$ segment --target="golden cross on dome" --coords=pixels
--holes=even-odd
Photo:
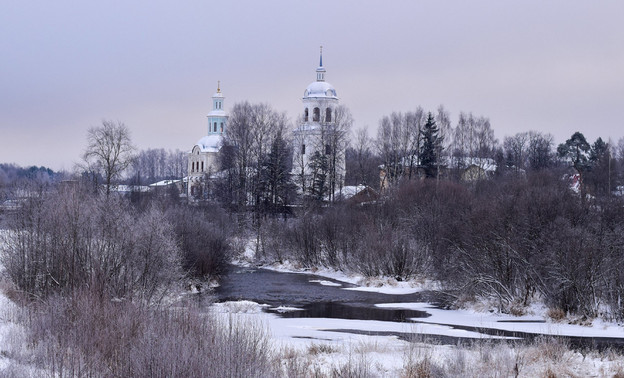
[[[218,81],[218,84],[217,93],[220,93],[220,81]]]

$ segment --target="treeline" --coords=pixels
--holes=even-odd
[[[134,185],[148,185],[162,180],[179,179],[187,175],[188,153],[180,150],[166,150],[162,148],[151,148],[144,150],[140,150],[133,156],[132,161],[127,172],[125,172],[126,178],[125,182]]]
[[[22,167],[12,164],[0,164],[0,188],[10,186],[19,181],[34,180],[51,183],[57,180],[60,175],[49,168],[41,166],[41,167],[32,166],[28,167]]]
[[[592,317],[599,316],[620,320],[624,319],[624,306],[621,301],[624,288],[624,199],[613,195],[586,202],[570,189],[568,181],[562,179],[562,169],[531,173],[526,176],[504,176],[470,185],[462,182],[427,180],[404,183],[391,192],[384,202],[367,206],[339,205],[317,212],[309,211],[287,222],[275,221],[264,229],[259,256],[280,261],[289,260],[305,267],[325,266],[358,272],[366,276],[389,276],[401,280],[417,278],[439,280],[451,304],[479,297],[495,299],[502,311],[515,312],[534,301],[543,301],[551,308]]]

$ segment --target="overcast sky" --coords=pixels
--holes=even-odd
[[[368,127],[374,136],[380,118],[394,111],[410,111],[420,105],[429,111],[444,103],[455,123],[460,110],[489,117],[498,139],[523,131],[537,130],[554,134],[557,144],[579,130],[592,142],[599,136],[616,141],[624,135],[624,1],[464,1],[364,1],[360,0],[286,1],[33,1],[7,0],[0,7],[0,162],[48,166],[54,169],[71,169],[83,153],[88,127],[100,125],[103,118],[122,121],[130,128],[137,147],[189,150],[206,131],[206,117],[219,79],[229,108],[238,101],[267,102],[294,121],[300,110],[304,88],[315,79],[320,44],[324,46],[323,61],[327,70],[326,79],[335,86],[342,103],[351,109],[358,127]]]

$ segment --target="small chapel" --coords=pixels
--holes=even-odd
[[[226,130],[228,117],[224,109],[224,102],[225,98],[221,90],[219,81],[216,92],[212,97],[212,109],[207,116],[207,135],[201,138],[193,147],[188,156],[188,165],[187,194],[188,198],[195,198],[203,196],[204,185],[205,177],[219,170],[218,163],[218,154],[222,144],[222,138]]]

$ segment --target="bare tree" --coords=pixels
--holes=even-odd
[[[614,155],[616,158],[616,167],[617,175],[619,176],[620,180],[624,178],[624,137],[621,137],[618,141],[616,146],[614,146],[615,148]],[[622,184],[621,180],[620,182],[620,186]]]
[[[224,145],[232,162],[225,162],[224,167],[231,167],[228,174],[235,175],[238,184],[233,187],[236,191],[234,199],[237,205],[241,206],[258,203],[261,194],[259,190],[260,186],[260,167],[269,153],[274,140],[283,134],[287,126],[287,119],[284,113],[278,113],[266,104],[252,104],[246,102],[235,104],[231,112],[226,133],[224,139]]]
[[[89,128],[87,139],[88,143],[86,151],[83,156],[83,158],[90,170],[101,171],[105,179],[106,191],[107,197],[110,192],[111,183],[120,176],[127,167],[131,164],[134,150],[134,147],[131,142],[129,129],[120,121],[115,122],[103,119],[101,126]]]
[[[337,189],[341,189],[340,187],[344,181],[345,167],[345,153],[348,143],[350,131],[353,124],[353,118],[349,109],[343,105],[339,105],[334,111],[334,117],[333,122],[327,122],[327,127],[322,129],[324,133],[323,137],[325,146],[329,146],[325,153],[330,155],[328,161],[328,181],[330,201],[334,200],[333,196]]]
[[[437,158],[438,164],[437,171],[439,177],[441,170],[439,166],[449,162],[449,159],[445,159],[449,154],[453,130],[450,117],[450,113],[445,109],[443,105],[440,105],[437,110],[437,113],[435,117],[435,121],[438,127],[439,132],[438,133],[441,143],[438,144],[436,152],[438,159]]]
[[[378,186],[379,180],[378,163],[376,157],[373,153],[372,148],[373,142],[369,136],[366,128],[361,128],[356,130],[353,141],[352,146],[346,150],[346,185],[357,185],[361,184]]]
[[[419,106],[414,112],[400,113],[395,112],[388,116],[383,117],[378,130],[377,143],[386,173],[382,187],[388,183],[396,183],[405,175],[409,181],[415,174],[415,169],[419,162],[419,154],[421,142],[421,136],[420,131],[424,123],[424,110]]]
[[[470,164],[474,164],[483,168],[488,162],[487,158],[494,158],[497,150],[498,142],[494,135],[489,119],[482,116],[476,117],[471,113],[460,112],[458,123],[454,130],[452,148],[452,161],[451,166],[458,171]]]
[[[550,134],[545,134],[535,131],[529,131],[529,143],[527,156],[528,162],[528,167],[535,171],[548,168],[553,164],[553,160],[555,155],[553,150],[554,146],[554,137]]]
[[[525,169],[527,159],[529,144],[529,134],[526,132],[522,132],[510,137],[505,137],[503,145],[507,166],[516,172],[518,172]]]

